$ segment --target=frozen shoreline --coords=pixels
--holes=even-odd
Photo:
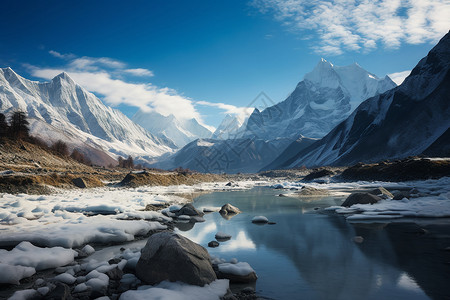
[[[121,244],[133,241],[140,236],[145,236],[155,231],[167,229],[166,223],[173,220],[159,211],[145,211],[146,205],[166,205],[179,206],[191,201],[187,195],[194,196],[200,192],[227,191],[249,189],[257,185],[266,184],[266,181],[241,181],[230,184],[223,182],[173,186],[145,186],[133,188],[104,187],[100,188],[61,190],[51,195],[1,194],[2,203],[0,207],[0,246],[9,250],[0,250],[0,270],[4,271],[0,279],[0,284],[19,284],[20,280],[27,278],[39,271],[69,265],[63,273],[53,279],[46,278],[54,282],[72,283],[75,274],[81,270],[99,270],[105,272],[108,261],[98,261],[87,258],[79,259],[86,254],[83,247],[94,250],[89,244],[96,245],[97,249],[113,244]],[[228,281],[222,281],[212,284],[208,287],[195,289],[178,285],[164,284],[158,290],[170,289],[172,293],[191,291],[195,294],[202,293],[206,295],[223,295],[228,290]],[[38,251],[40,260],[52,260],[54,256],[71,250],[71,259],[57,260],[52,264],[43,267],[23,262],[32,261]],[[126,249],[121,268],[133,268],[139,258],[139,249]],[[26,290],[18,292],[17,296],[36,295],[35,290]],[[104,280],[103,288],[108,285],[104,276],[96,274],[91,279]],[[40,285],[26,281],[28,287],[37,287]],[[88,287],[81,286],[76,289],[81,291]],[[225,291],[218,294],[213,294],[214,290]],[[151,294],[148,290],[140,294]],[[96,284],[89,289],[99,288]],[[16,289],[13,285],[11,291]],[[47,291],[42,288],[40,292]]]
[[[290,190],[286,196],[292,196],[292,191],[299,190],[304,186],[328,190],[331,196],[343,197],[352,191],[369,189],[381,186],[391,189],[405,190],[414,188],[418,191],[411,199],[395,200],[387,199],[373,205],[355,205],[349,208],[331,207],[327,209],[343,215],[349,222],[388,222],[407,217],[450,217],[450,177],[445,177],[440,179],[394,183],[390,182],[315,182],[284,181],[275,179],[255,181],[239,181],[228,185],[227,182],[203,183],[190,186],[185,185],[175,186],[146,186],[135,188],[116,188],[106,187],[81,190],[61,190],[56,194],[39,196],[22,194],[17,195],[5,194],[1,195],[2,203],[0,207],[0,245],[13,251],[0,250],[0,269],[9,272],[0,281],[4,283],[17,283],[22,279],[30,276],[43,269],[32,264],[25,265],[14,257],[13,253],[18,253],[20,249],[38,249],[42,259],[48,258],[57,251],[74,249],[73,259],[62,261],[48,268],[71,265],[58,279],[72,281],[71,277],[76,273],[82,253],[82,249],[86,244],[101,245],[120,244],[133,241],[154,231],[167,229],[165,223],[172,222],[171,218],[157,211],[143,211],[147,205],[181,205],[190,201],[185,195],[201,192],[228,191],[248,189],[258,186],[277,186],[280,191]],[[121,256],[122,268],[131,266],[137,262],[139,249],[126,249],[126,259]],[[88,257],[83,259],[86,269],[106,271],[107,261],[90,261]],[[180,286],[170,285],[161,285],[178,291],[189,290]],[[21,251],[20,256],[33,256],[35,251]],[[209,286],[206,291],[214,286],[223,288],[224,282]],[[104,280],[104,276],[96,274],[95,279]],[[32,242],[27,244],[19,245],[22,241]],[[34,286],[28,282],[29,287]]]

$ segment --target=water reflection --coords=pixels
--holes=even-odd
[[[228,243],[223,243],[221,247],[217,249],[220,252],[226,252],[234,250],[247,250],[252,249],[256,250],[256,246],[253,242],[252,239],[249,239],[246,233],[246,232],[241,230],[237,233],[236,237],[227,242]]]
[[[214,235],[219,231],[232,235],[232,239],[221,244],[218,248],[208,248],[210,254],[228,259],[235,257],[242,261],[248,261],[256,271],[259,277],[255,287],[261,295],[278,299],[414,299],[439,299],[443,295],[449,296],[445,289],[447,285],[438,286],[443,278],[448,280],[448,264],[446,270],[432,265],[437,274],[429,274],[428,265],[418,257],[421,250],[431,251],[434,246],[428,243],[426,247],[410,243],[414,241],[396,233],[397,227],[399,232],[405,232],[404,225],[389,226],[349,224],[342,217],[315,213],[314,207],[323,207],[341,203],[342,200],[329,197],[314,199],[275,197],[276,191],[261,188],[249,191],[216,193],[201,196],[194,201],[194,206],[220,206],[228,202],[241,209],[242,213],[229,220],[223,219],[218,213],[206,214],[206,223],[198,224],[191,230],[182,234],[206,247],[208,242],[214,239]],[[256,215],[265,215],[271,221],[276,221],[276,225],[257,226],[250,221]],[[356,235],[361,235],[365,238],[363,244],[355,244],[351,239]],[[406,246],[417,250],[404,250]],[[422,282],[422,277],[426,277],[426,283]],[[438,283],[429,287],[430,282]]]

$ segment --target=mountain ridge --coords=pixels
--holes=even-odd
[[[139,110],[132,116],[131,120],[145,129],[154,135],[160,137],[164,137],[173,141],[174,144],[179,148],[198,138],[208,138],[213,134],[210,130],[203,126],[194,118],[186,120],[178,120],[173,114],[166,116],[164,116],[154,111],[146,112]]]
[[[175,154],[166,156],[153,166],[165,168],[174,168],[179,166],[196,170],[212,169],[216,172],[255,172],[262,168],[272,167],[271,163],[277,164],[285,161],[284,157],[276,162],[276,158],[281,155],[288,157],[312,144],[320,137],[324,135],[343,119],[351,113],[352,106],[363,101],[366,95],[371,96],[396,85],[387,75],[383,80],[368,72],[356,64],[343,67],[334,66],[323,58],[310,73],[305,75],[304,80],[300,81],[292,93],[283,101],[261,110],[255,108],[251,115],[241,123],[231,116],[226,116],[211,139],[192,142],[181,149]],[[224,168],[204,168],[203,164],[222,164]],[[227,164],[226,160],[233,161]]]
[[[322,58],[312,71],[306,74],[303,79],[298,83],[293,91],[285,100],[267,108],[261,111],[256,109],[249,118],[247,125],[241,137],[256,135],[258,138],[273,139],[280,137],[288,137],[295,140],[301,136],[312,138],[320,138],[327,134],[332,128],[346,118],[358,104],[370,97],[395,87],[395,83],[386,75],[382,80],[356,64],[341,67],[336,66]]]
[[[159,156],[176,148],[170,140],[154,136],[141,127],[135,124],[121,112],[106,105],[93,94],[89,92],[79,85],[65,72],[60,73],[51,80],[47,82],[32,81],[24,78],[9,68],[0,68],[0,111],[7,113],[15,109],[24,110],[28,115],[32,124],[36,120],[41,120],[64,133],[56,136],[49,134],[42,136],[46,141],[53,142],[60,138],[69,137],[66,141],[71,148],[85,148],[85,144],[104,152],[114,159],[119,155],[124,156],[132,155],[144,161]],[[34,131],[31,123],[31,134],[40,137],[40,132]]]
[[[450,120],[450,36],[448,32],[439,42],[416,66],[402,84],[398,87],[364,101],[348,118],[338,125],[326,136],[312,145],[293,156],[283,165],[277,166],[283,168],[290,168],[298,166],[344,165],[353,164],[360,161],[365,162],[375,162],[387,159],[396,159],[414,155],[426,154],[429,148],[429,154],[450,156],[450,136],[449,132]],[[439,151],[436,145],[448,145]]]

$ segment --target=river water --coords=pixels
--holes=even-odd
[[[301,198],[277,197],[277,190],[259,187],[250,190],[226,192],[216,192],[199,196],[193,201],[196,208],[211,207],[219,207],[226,203],[236,206],[243,212],[228,220],[223,218],[218,212],[205,214],[206,223],[180,225],[177,231],[208,249],[211,255],[229,260],[232,258],[249,263],[257,273],[259,279],[253,286],[259,296],[274,299],[448,299],[450,295],[450,262],[449,252],[444,250],[450,241],[449,220],[412,220],[388,224],[349,224],[344,217],[331,213],[326,213],[320,209],[333,205],[341,205],[343,197]],[[230,241],[222,242],[218,248],[208,248],[208,242],[213,240],[218,231],[232,235]],[[257,215],[264,215],[276,225],[255,225],[250,220]],[[362,236],[364,240],[361,244],[353,241],[354,236]],[[234,285],[235,289],[243,287]]]

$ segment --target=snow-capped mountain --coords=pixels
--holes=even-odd
[[[396,86],[394,82],[387,76],[381,79],[365,70],[357,64],[342,67],[336,66],[322,58],[313,71],[305,75],[303,80],[299,82],[294,91],[284,101],[260,111],[256,109],[249,118],[246,128],[242,135],[244,137],[256,136],[265,139],[274,139],[278,137],[287,137],[296,140],[300,135],[312,138],[321,138],[335,126],[345,119],[360,103],[368,98],[384,92]]]
[[[293,167],[301,165],[311,166],[328,165],[349,165],[360,161],[365,162],[374,162],[386,159],[393,159],[422,154],[436,156],[450,156],[450,33],[447,33],[441,40],[416,66],[402,84],[396,88],[371,98],[362,103],[346,120],[337,126],[321,140],[291,157],[288,162],[277,167]]]
[[[251,173],[256,172],[263,167],[275,157],[289,145],[291,141],[290,139],[279,139],[270,141],[266,141],[261,139],[241,138],[223,140],[219,139],[198,139],[188,144],[180,150],[151,166],[166,169],[172,169],[180,166],[189,169],[207,173],[236,173],[240,172],[245,173]]]
[[[211,138],[216,139],[232,139],[236,138],[239,134],[246,120],[246,119],[236,115],[227,114],[222,121],[213,134]]]
[[[256,108],[248,119],[244,120],[228,115],[224,119],[211,138],[190,143],[173,155],[168,156],[156,166],[166,168],[172,168],[180,166],[200,171],[210,169],[215,172],[253,172],[284,163],[284,159],[292,156],[302,149],[306,148],[328,132],[336,125],[347,117],[357,105],[367,98],[383,92],[396,86],[394,82],[388,77],[381,79],[366,71],[356,64],[344,67],[337,67],[322,59],[312,72],[308,73],[286,100],[260,111]],[[216,166],[205,168],[205,164]],[[281,153],[282,157],[274,161]]]
[[[210,130],[198,123],[198,122],[195,118],[186,120],[178,120],[174,115],[164,116],[154,111],[146,112],[140,109],[132,118],[133,121],[149,131],[151,133],[157,136],[167,138],[173,141],[176,146],[180,148],[192,141],[198,138],[207,138],[211,137],[212,133]]]
[[[105,105],[94,95],[83,88],[72,80],[67,73],[62,73],[55,77],[49,82],[30,81],[18,75],[10,68],[1,68],[0,73],[0,111],[7,114],[15,109],[20,109],[27,112],[30,123],[31,134],[43,138],[47,143],[60,139],[68,143],[70,148],[78,148],[89,155],[94,150],[107,153],[111,157],[110,161],[118,155],[126,156],[130,155],[145,160],[156,157],[168,152],[172,152],[175,147],[170,140],[156,137],[134,123],[122,113]],[[92,157],[94,163],[105,164],[105,161],[98,161],[96,156]]]

